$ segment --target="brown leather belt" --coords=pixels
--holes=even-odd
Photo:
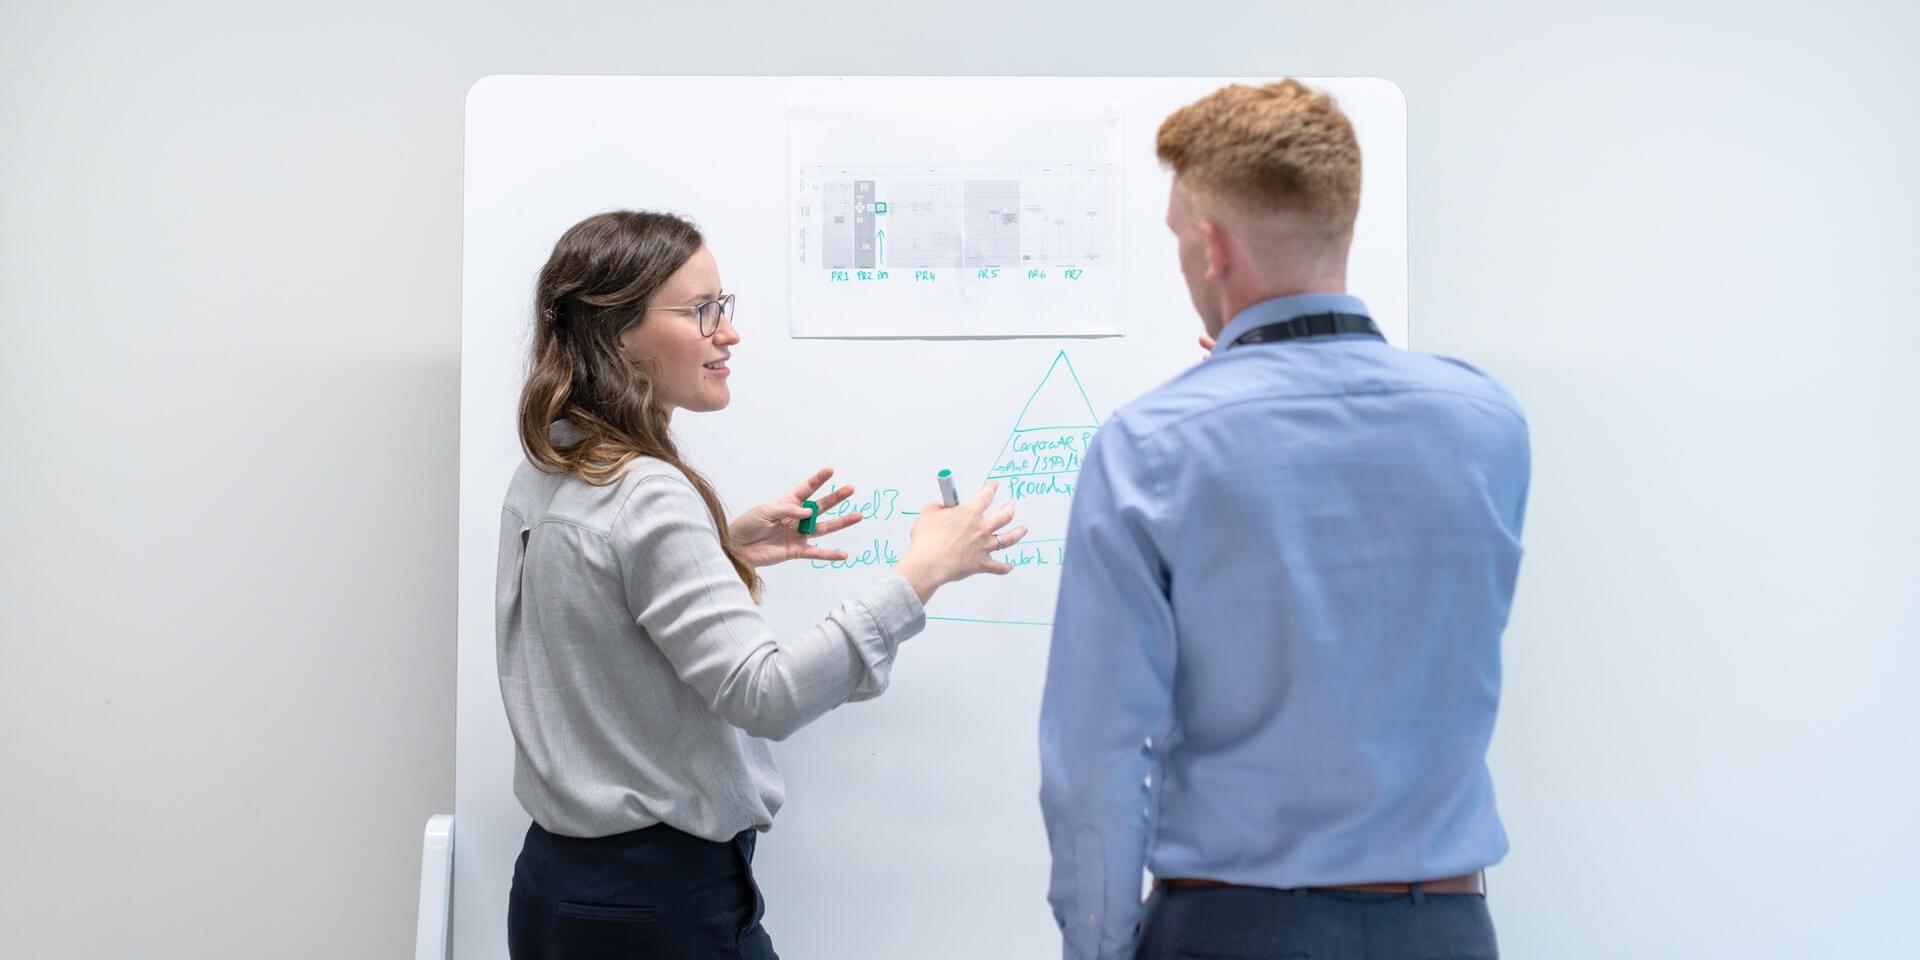
[[[1319,886],[1304,889],[1312,891],[1324,891],[1413,894],[1417,885],[1420,894],[1483,894],[1485,890],[1482,872],[1417,882],[1390,882]],[[1177,890],[1226,888],[1267,889],[1201,878],[1156,878],[1155,885]]]

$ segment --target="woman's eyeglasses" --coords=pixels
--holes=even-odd
[[[728,293],[715,299],[689,306],[671,306],[649,307],[648,310],[655,310],[685,313],[691,312],[696,318],[701,335],[711,337],[716,333],[722,320],[731,321],[735,310],[736,294]]]

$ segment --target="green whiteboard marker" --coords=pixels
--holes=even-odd
[[[819,506],[815,501],[805,500],[801,505],[810,511],[810,516],[799,521],[798,532],[804,535],[811,535],[815,533],[817,520],[819,513]]]
[[[943,469],[937,474],[943,505],[950,508],[957,506],[958,501],[957,494],[954,484],[951,470]]]

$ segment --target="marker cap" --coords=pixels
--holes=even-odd
[[[951,469],[942,469],[937,473],[937,478],[942,497],[943,506],[953,507],[959,504]]]

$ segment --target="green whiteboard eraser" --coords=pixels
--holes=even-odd
[[[810,516],[799,521],[798,532],[804,535],[810,535],[814,534],[819,513],[819,506],[815,501],[807,500],[801,504],[810,511]]]

